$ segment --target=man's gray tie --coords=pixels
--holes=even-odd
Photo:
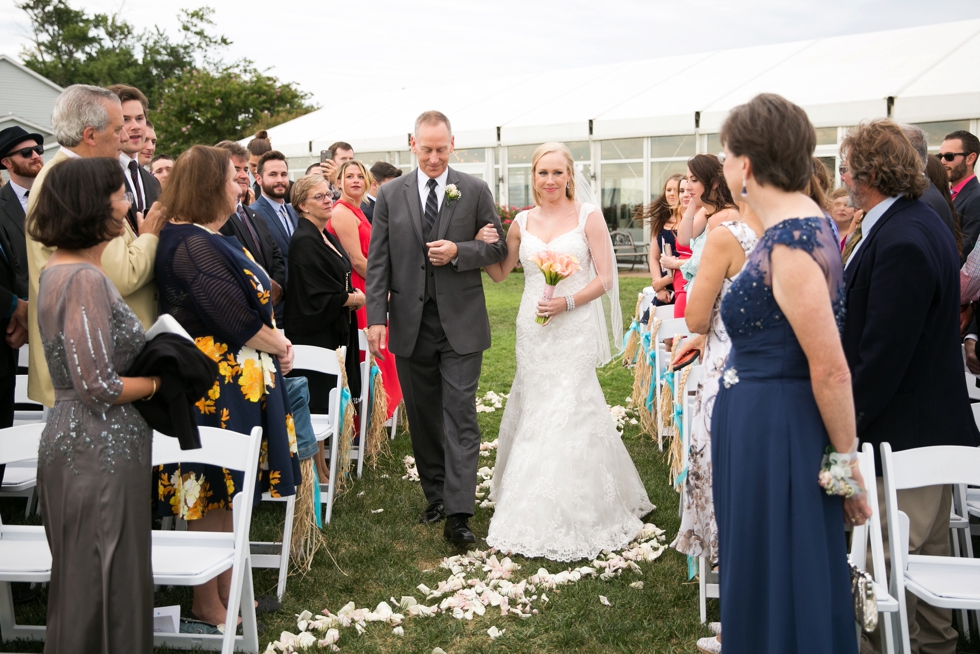
[[[430,178],[427,183],[429,191],[425,207],[425,215],[427,232],[431,232],[433,226],[436,220],[438,212],[438,202],[436,194],[437,183],[436,179]]]
[[[287,212],[285,204],[281,205],[279,213],[282,222],[283,222],[288,236],[291,237],[293,233],[294,228]]]

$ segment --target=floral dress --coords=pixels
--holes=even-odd
[[[244,345],[264,326],[275,328],[268,276],[234,237],[221,236],[195,225],[169,224],[161,231],[155,270],[160,296],[160,313],[171,313],[196,341],[197,347],[219,364],[219,376],[211,390],[197,402],[197,424],[248,433],[257,425],[263,428],[256,501],[264,491],[275,497],[292,495],[301,481],[294,424],[277,357]],[[201,464],[181,464],[158,467],[157,491],[159,515],[175,515],[188,520],[199,519],[212,509],[230,509],[232,498],[243,486],[243,473]]]

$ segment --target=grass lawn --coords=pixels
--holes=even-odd
[[[608,581],[590,577],[550,592],[548,604],[534,603],[539,613],[529,618],[503,617],[494,609],[471,620],[459,620],[444,612],[428,618],[406,617],[403,637],[393,634],[391,625],[370,622],[361,636],[352,628],[340,629],[339,650],[352,653],[413,652],[428,654],[438,646],[448,654],[491,652],[694,652],[696,639],[710,634],[698,621],[698,590],[696,580],[687,581],[687,560],[669,547],[657,561],[640,564],[641,574],[628,570]],[[392,456],[364,474],[335,505],[332,523],[325,528],[326,543],[337,564],[321,549],[308,575],[290,577],[283,612],[259,617],[267,629],[259,635],[262,650],[283,631],[297,632],[295,615],[306,609],[315,615],[326,608],[336,614],[349,601],[371,610],[380,602],[412,594],[422,603],[426,598],[415,588],[422,583],[433,588],[450,573],[437,567],[443,558],[458,553],[442,538],[442,524],[427,526],[415,524],[426,503],[418,483],[404,480],[403,457],[412,452],[407,434],[402,432],[392,444]],[[508,393],[514,375],[515,319],[524,281],[519,273],[502,284],[485,283],[494,343],[485,356],[479,392]],[[665,456],[649,438],[640,436],[636,427],[627,426],[623,436],[656,510],[646,519],[663,529],[668,543],[679,529],[678,496],[669,485]],[[633,381],[629,371],[616,364],[598,372],[609,405],[625,404]],[[282,506],[266,504],[256,508],[253,529],[254,540],[276,540]],[[624,318],[631,316],[637,292],[647,283],[645,277],[620,278]],[[584,561],[573,566],[514,557],[521,569],[514,574],[521,579],[543,567],[552,573],[590,563]],[[17,607],[20,622],[44,623],[43,593],[40,601]],[[479,414],[484,441],[495,440],[503,411]],[[190,607],[190,589],[166,590],[157,604],[181,603],[185,616]],[[4,521],[23,522],[23,501],[0,501]],[[272,571],[255,571],[257,593],[274,595],[276,580]],[[485,536],[493,509],[477,509],[471,524],[478,537]],[[4,651],[40,652],[41,643],[10,643],[3,646]],[[709,620],[718,620],[717,601],[709,601]],[[506,632],[494,641],[486,632],[492,625]],[[642,590],[629,586],[640,579],[644,582]],[[611,607],[600,603],[599,594],[607,597]],[[481,465],[492,465],[492,459],[481,458]],[[329,651],[313,646],[310,651]]]

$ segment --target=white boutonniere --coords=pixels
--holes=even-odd
[[[447,203],[450,203],[457,200],[461,198],[461,193],[458,189],[455,184],[447,184],[445,191],[445,196]]]

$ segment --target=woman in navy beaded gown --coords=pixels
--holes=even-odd
[[[713,495],[718,526],[721,609],[726,654],[748,653],[851,654],[857,653],[843,520],[860,525],[871,514],[862,494],[846,500],[826,494],[817,482],[826,446],[843,453],[856,451],[856,429],[850,376],[838,333],[844,320],[843,270],[834,231],[819,206],[802,193],[810,177],[816,133],[803,110],[777,95],[764,94],[733,110],[720,131],[725,149],[724,175],[733,192],[740,192],[767,229],[722,302],[721,314],[733,344],[712,416]],[[853,470],[853,479],[863,487],[858,469]]]

